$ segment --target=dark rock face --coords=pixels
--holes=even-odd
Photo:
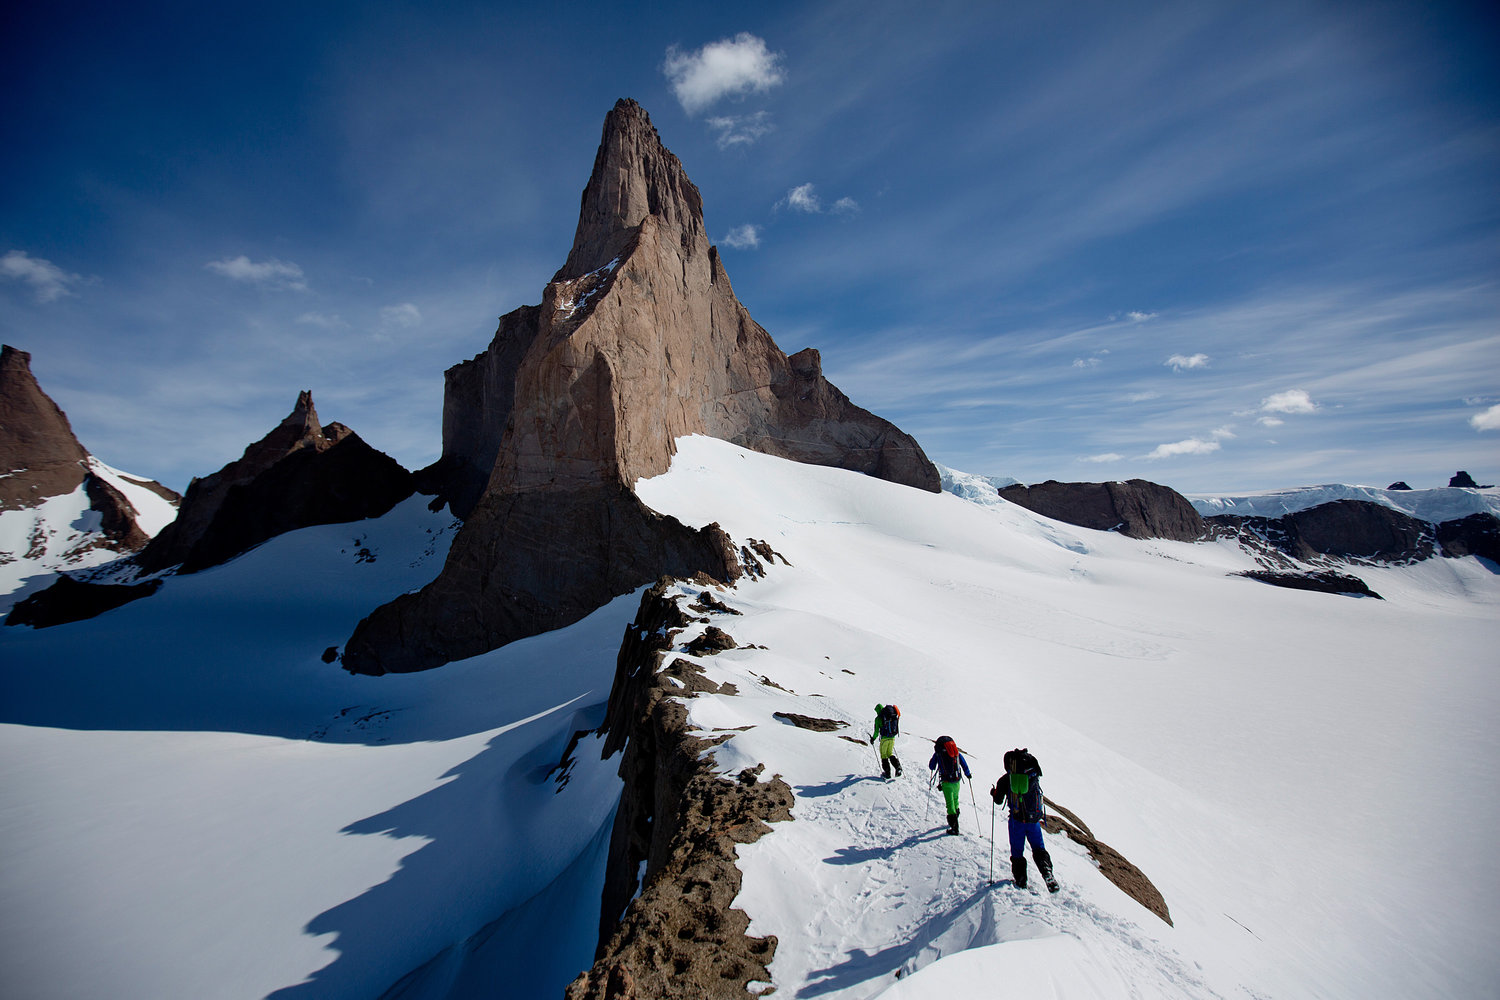
[[[1032,486],[1017,484],[999,489],[999,496],[1044,516],[1078,526],[1100,530],[1117,530],[1132,538],[1162,538],[1181,541],[1194,541],[1204,537],[1207,529],[1203,519],[1186,499],[1171,489],[1145,480],[1136,479],[1125,482],[1093,483],[1065,483],[1050,481]]]
[[[1085,848],[1103,875],[1128,895],[1169,925],[1173,924],[1167,904],[1161,893],[1141,870],[1113,848],[1097,839],[1087,825],[1071,811],[1044,797],[1044,804],[1053,811],[1043,820],[1046,831],[1052,835],[1064,834]]]
[[[1346,561],[1401,563],[1426,559],[1434,554],[1435,531],[1432,525],[1377,503],[1357,500],[1339,500],[1276,518],[1216,515],[1206,519],[1216,534],[1239,538],[1241,543],[1252,549],[1273,550],[1300,561],[1322,561],[1328,557]]]
[[[674,647],[674,631],[690,621],[660,583],[644,594],[635,621],[626,629],[606,717],[606,757],[622,751],[620,770],[625,786],[613,828],[602,903],[600,941],[595,964],[568,987],[567,1000],[637,1000],[641,998],[749,998],[748,982],[767,979],[778,940],[748,936],[749,917],[731,906],[742,882],[735,849],[770,832],[769,823],[791,820],[792,790],[777,776],[762,781],[762,767],[745,769],[734,782],[718,776],[704,753],[713,744],[690,731],[682,695],[716,689],[691,662],[678,657],[663,671],[663,654]],[[643,885],[635,879],[645,862]]]
[[[1410,491],[1412,488],[1404,481],[1398,481],[1391,484],[1387,487],[1387,491]]]
[[[1448,486],[1452,488],[1479,488],[1477,483],[1473,479],[1467,471],[1460,470],[1451,478]]]
[[[427,668],[575,620],[605,601],[663,575],[717,574],[734,558],[702,549],[685,567],[682,527],[669,519],[649,520],[635,510],[634,482],[667,471],[677,437],[698,432],[793,460],[840,467],[937,492],[941,478],[914,439],[855,404],[824,379],[816,350],[786,357],[737,299],[703,225],[701,196],[637,103],[624,99],[608,114],[568,260],[544,290],[542,302],[505,316],[488,351],[446,373],[443,457],[423,478],[467,520],[429,597],[387,604],[365,620],[345,648],[344,665],[357,672],[378,673]],[[623,543],[612,517],[651,534]],[[465,597],[480,592],[506,596],[506,602]],[[541,612],[544,604],[569,609],[566,615]]]
[[[697,531],[649,509],[624,487],[598,485],[568,491],[488,492],[465,526],[470,544],[453,546],[440,577],[419,592],[401,596],[364,621],[345,647],[342,664],[354,673],[408,672],[437,666],[449,660],[477,655],[517,638],[571,625],[617,595],[642,585],[641,575],[657,567],[684,579],[701,575],[724,584],[741,575],[731,542],[716,523]]]
[[[5,625],[23,625],[42,628],[88,619],[131,602],[151,595],[162,585],[159,579],[131,585],[114,585],[80,582],[63,575],[51,586],[17,603],[6,618]]]
[[[90,501],[90,507],[101,514],[100,533],[106,546],[122,552],[135,552],[143,548],[151,540],[137,523],[138,511],[121,492],[96,475],[89,473],[84,480],[85,491]]]
[[[64,413],[43,391],[30,370],[30,354],[5,344],[0,350],[0,510],[30,507],[47,498],[71,493],[84,482],[88,454],[76,438]]]
[[[1440,523],[1437,528],[1437,538],[1446,557],[1477,556],[1500,564],[1500,517],[1485,513],[1477,513],[1464,518]]]
[[[300,527],[380,516],[412,492],[411,476],[397,462],[366,444],[350,429],[336,422],[320,428],[310,393],[302,392],[292,412],[265,437],[249,446],[241,457],[208,477],[192,481],[177,517],[136,558],[143,569],[151,572],[180,565],[183,572],[191,572],[221,563],[274,536]]]

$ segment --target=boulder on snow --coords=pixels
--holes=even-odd
[[[1204,536],[1207,529],[1203,519],[1185,498],[1170,488],[1141,479],[1123,482],[1095,483],[1064,483],[1052,480],[1031,486],[1016,484],[998,489],[1000,497],[1049,518],[1082,527],[1108,531],[1114,530],[1133,538],[1162,538],[1180,541],[1196,541]]]
[[[1279,587],[1333,594],[1373,597],[1378,600],[1382,599],[1380,595],[1372,590],[1360,578],[1331,571],[1307,572],[1288,572],[1265,570],[1253,570],[1235,574]]]

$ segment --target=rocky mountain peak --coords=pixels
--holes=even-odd
[[[664,147],[646,111],[636,101],[623,97],[606,116],[593,170],[582,195],[579,220],[572,249],[553,281],[573,279],[605,267],[624,252],[644,220],[650,215],[686,249],[707,251],[707,239],[702,216],[702,198],[677,157]]]
[[[31,372],[29,353],[6,345],[0,348],[0,510],[32,506],[43,499],[72,492],[84,481],[88,453],[76,438],[65,414],[43,390]]]

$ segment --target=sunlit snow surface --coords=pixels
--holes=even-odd
[[[1500,514],[1500,489],[1447,488],[1412,490],[1392,490],[1340,484],[1329,484],[1235,495],[1191,494],[1187,498],[1203,516],[1227,514],[1275,518],[1322,504],[1342,500],[1356,500],[1380,504],[1421,520],[1437,523],[1480,513]]]
[[[896,985],[899,998],[992,995],[999,982],[1054,984],[1054,996],[1384,997],[1484,994],[1500,977],[1491,934],[1500,916],[1500,864],[1486,842],[1497,819],[1500,575],[1475,557],[1360,572],[1385,601],[1277,589],[1227,574],[1252,565],[1236,547],[1135,540],[1053,523],[1012,505],[984,507],[827,469],[798,467],[704,438],[683,439],[669,475],[637,485],[645,502],[695,525],[716,520],[736,538],[761,537],[793,563],[730,596],[745,617],[717,620],[743,647],[708,660],[711,678],[735,682],[740,695],[693,701],[692,720],[730,739],[714,752],[725,774],[762,761],[795,789],[797,819],[740,852],[752,932],[780,938],[773,973],[779,996],[866,997]],[[1044,763],[1046,792],[1147,873],[1165,896],[1177,926],[1167,927],[1104,880],[1073,844],[1049,837],[1064,890],[1055,898],[1012,889],[1002,840],[989,886],[989,807],[983,795],[1007,747],[1028,745]],[[903,780],[879,782],[873,750],[771,719],[776,710],[850,722],[845,734],[867,737],[875,703],[895,701],[903,710]],[[964,791],[963,838],[943,837],[941,808],[924,784],[931,737],[950,734],[971,751],[977,798]],[[982,948],[947,969],[947,957]]]
[[[745,615],[714,619],[744,646],[703,661],[741,693],[693,700],[692,720],[731,739],[713,751],[724,774],[763,762],[797,791],[796,818],[740,852],[752,932],[780,937],[772,974],[780,996],[917,998],[997,995],[1003,981],[1029,996],[1383,997],[1485,995],[1500,976],[1492,939],[1500,865],[1487,840],[1496,820],[1500,575],[1474,557],[1359,573],[1386,601],[1281,590],[1226,575],[1250,564],[1236,547],[1139,541],[1050,522],[1010,504],[983,505],[686,438],[669,474],[639,485],[647,504],[697,525],[718,520],[736,539],[763,538],[792,562],[721,594]],[[605,842],[621,783],[588,736],[565,788],[548,774],[574,732],[598,724],[636,595],[624,596],[573,627],[422,674],[358,679],[320,660],[372,608],[433,578],[442,564],[454,524],[415,496],[382,519],[298,530],[94,620],[47,630],[0,630],[0,997],[285,998],[399,998],[552,997],[592,959]],[[1002,847],[989,885],[988,807],[982,794],[1006,748],[1028,744],[1044,763],[1044,789],[1155,880],[1177,921],[1171,929],[1108,884],[1068,841],[1049,838],[1064,890],[1056,897],[1013,890]],[[943,733],[965,745],[976,771],[976,808],[964,793],[963,838],[947,838],[924,779],[929,739]],[[850,722],[840,734],[864,737],[877,700],[902,706],[904,779],[879,783],[872,749],[775,720],[774,710]]]

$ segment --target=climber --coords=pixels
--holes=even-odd
[[[959,798],[962,777],[971,777],[970,769],[958,746],[950,737],[943,736],[934,741],[934,752],[929,763],[929,770],[936,770],[947,807],[948,834],[958,835]]]
[[[1009,808],[1008,830],[1011,849],[1011,864],[1015,887],[1023,889],[1027,887],[1027,863],[1024,854],[1026,843],[1030,842],[1033,857],[1049,891],[1055,893],[1060,888],[1053,874],[1052,861],[1043,843],[1042,822],[1045,814],[1040,779],[1042,772],[1037,759],[1024,747],[1005,752],[1004,761],[1006,772],[990,791],[995,804],[1006,804]]]
[[[892,705],[882,705],[876,704],[874,726],[871,737],[871,744],[875,745],[878,738],[878,752],[884,778],[889,781],[893,765],[897,777],[902,776],[902,766],[899,760],[894,754],[894,739],[898,735],[900,714],[898,706]]]

